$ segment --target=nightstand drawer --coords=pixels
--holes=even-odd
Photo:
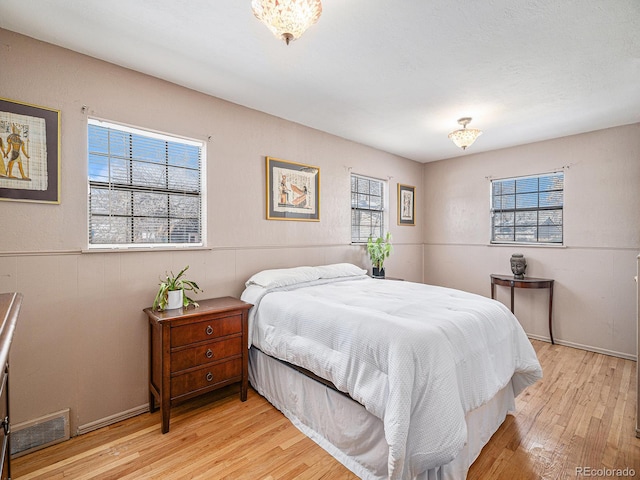
[[[242,377],[242,358],[240,357],[219,364],[207,366],[191,372],[175,376],[171,380],[171,398],[174,399],[183,395],[220,384],[227,381],[240,381]]]
[[[176,347],[195,343],[219,337],[242,332],[242,315],[234,315],[229,317],[215,318],[205,321],[201,321],[171,328],[171,347]]]
[[[196,347],[186,348],[171,353],[171,372],[176,372],[190,368],[219,360],[232,356],[241,354],[242,344],[242,336],[238,336],[210,343]]]

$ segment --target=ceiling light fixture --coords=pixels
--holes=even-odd
[[[251,4],[254,15],[267,26],[272,33],[278,38],[283,39],[287,45],[292,41],[297,39],[312,25],[317,22],[322,12],[321,0],[252,0]]]
[[[456,145],[464,150],[468,147],[474,143],[478,136],[482,135],[482,131],[477,129],[466,129],[467,124],[471,122],[472,118],[469,117],[459,118],[458,123],[464,127],[454,131],[449,134],[448,138],[452,140]]]

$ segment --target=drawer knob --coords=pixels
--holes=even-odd
[[[213,333],[213,328],[210,326],[212,325],[208,325],[206,329],[206,334],[208,335],[212,335]]]
[[[208,359],[209,357],[209,359],[213,357],[213,351],[211,349],[207,349],[207,350],[205,354]]]
[[[206,376],[206,380],[209,382],[213,381],[213,374],[210,372],[208,372]]]

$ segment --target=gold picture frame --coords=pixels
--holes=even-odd
[[[0,200],[60,204],[60,111],[4,98],[0,98]]]
[[[413,186],[398,184],[398,198],[397,202],[398,206],[398,210],[397,221],[398,225],[415,226],[415,187]]]
[[[266,157],[266,219],[271,220],[320,221],[320,171],[319,167],[288,161],[272,157]]]

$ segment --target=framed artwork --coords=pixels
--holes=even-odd
[[[317,167],[283,160],[271,157],[266,157],[266,219],[274,220],[320,221],[320,199],[319,195],[320,187],[320,169]]]
[[[406,225],[415,226],[415,187],[406,185],[398,184],[398,225]]]
[[[0,98],[0,200],[35,202],[60,204],[60,111]]]

